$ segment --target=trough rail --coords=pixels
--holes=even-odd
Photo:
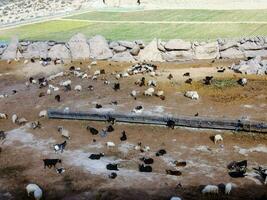
[[[86,111],[69,111],[67,112],[62,110],[54,109],[48,109],[48,117],[51,119],[58,119],[77,120],[100,121],[106,121],[111,118],[116,119],[116,122],[131,123],[143,124],[160,125],[166,125],[168,120],[171,120],[175,122],[175,126],[189,127],[194,128],[216,129],[227,130],[241,131],[252,132],[267,133],[267,122],[261,122],[237,119],[237,120],[209,118],[199,117],[178,116],[166,115],[155,115],[128,113],[112,112]]]

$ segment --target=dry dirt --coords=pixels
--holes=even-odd
[[[176,128],[172,130],[165,127],[119,124],[114,125],[115,130],[106,137],[94,136],[85,129],[89,125],[101,130],[108,123],[102,123],[83,121],[51,120],[46,118],[38,119],[38,111],[49,108],[61,108],[68,107],[72,110],[85,110],[94,109],[96,103],[103,104],[103,110],[111,110],[129,112],[137,105],[144,105],[144,112],[155,114],[169,114],[193,116],[198,112],[199,116],[223,118],[245,118],[253,120],[267,121],[267,76],[248,76],[248,86],[242,87],[235,83],[241,75],[228,70],[224,73],[217,73],[216,67],[227,66],[232,62],[202,62],[175,64],[171,63],[157,64],[160,76],[154,78],[144,74],[147,80],[155,79],[159,82],[157,89],[163,89],[166,97],[165,102],[156,97],[146,97],[141,95],[147,87],[138,87],[133,83],[144,75],[137,75],[118,80],[110,73],[124,71],[132,65],[128,63],[118,63],[100,62],[89,70],[87,67],[89,62],[80,62],[54,66],[43,67],[36,63],[30,63],[25,66],[22,61],[18,63],[0,63],[0,94],[9,94],[8,98],[0,99],[0,112],[6,113],[10,116],[14,113],[31,121],[39,120],[43,128],[33,130],[24,125],[20,127],[11,123],[11,119],[5,120],[0,120],[0,129],[7,132],[7,138],[1,145],[2,151],[0,155],[0,199],[28,199],[24,187],[30,182],[36,183],[44,189],[44,199],[167,199],[176,195],[186,199],[249,199],[266,200],[267,189],[253,172],[252,167],[263,166],[267,167],[267,139],[265,135],[224,131],[188,129],[184,128]],[[65,92],[61,89],[50,96],[38,97],[40,92],[46,92],[47,88],[39,89],[37,85],[24,86],[29,76],[38,77],[47,76],[68,68],[73,65],[91,74],[98,69],[105,69],[106,73],[96,81],[89,79],[82,79],[72,76],[59,78],[50,82],[58,86],[61,80],[72,79],[72,85],[81,84],[84,89],[80,92],[73,91]],[[230,181],[238,185],[229,196],[221,194],[213,196],[205,196],[200,193],[200,186],[207,184],[229,183]],[[230,161],[248,159],[248,176],[244,178],[234,179],[228,175],[226,166]],[[54,154],[53,145],[65,141],[56,130],[59,124],[70,131],[71,138],[67,143],[66,151],[61,154]],[[43,158],[61,158],[66,172],[60,175],[52,169],[43,169]],[[154,158],[153,173],[144,173],[138,172],[139,158],[145,155]],[[105,164],[114,162],[119,163],[118,177],[114,179],[107,178],[111,171],[106,171]],[[196,88],[200,95],[200,99],[196,101],[185,98],[182,92]],[[206,75],[213,75],[220,85],[204,86],[201,81]],[[133,149],[139,142],[150,147],[151,151],[143,153]],[[98,161],[93,161],[87,158],[92,153],[104,152],[106,156]],[[182,177],[170,176],[165,174],[165,169],[176,169],[182,171]],[[209,138],[218,133],[223,134],[224,142],[216,145]],[[193,79],[192,85],[185,84],[186,77],[181,76],[186,72],[190,72]],[[187,167],[177,168],[171,162],[175,160],[187,162]],[[166,149],[167,154],[161,157],[156,157],[155,152],[161,148]],[[115,93],[112,88],[113,82],[121,82],[121,89]],[[126,131],[128,139],[124,142],[119,141],[122,130]],[[136,101],[129,94],[133,89],[140,91]],[[116,147],[108,149],[105,144],[108,140],[115,143]],[[56,102],[54,97],[58,93],[63,98],[61,103]],[[111,85],[104,85],[102,77],[111,81]],[[94,85],[95,91],[86,90],[88,85]],[[166,78],[170,72],[175,78],[171,81]],[[111,105],[111,101],[118,101],[118,106]],[[17,94],[12,94],[13,89],[17,90]],[[226,86],[220,84],[228,82]],[[176,187],[180,183],[183,187]]]

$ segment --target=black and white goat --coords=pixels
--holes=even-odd
[[[59,150],[62,154],[67,144],[67,141],[65,141],[62,143],[54,145],[54,149],[56,153],[57,153]]]
[[[142,172],[152,172],[152,167],[148,165],[141,164],[140,166],[139,164],[139,171]]]

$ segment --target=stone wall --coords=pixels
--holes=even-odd
[[[10,60],[22,58],[28,59],[33,58],[37,59],[42,58],[62,59],[66,61],[85,59],[102,60],[108,60],[120,62],[137,62],[141,61],[154,62],[177,62],[197,60],[208,59],[244,59],[258,56],[267,57],[267,38],[263,37],[243,38],[239,40],[229,40],[219,39],[213,42],[191,42],[178,39],[174,39],[167,41],[162,41],[159,39],[155,39],[146,45],[142,40],[130,41],[108,41],[102,36],[98,35],[91,38],[86,38],[86,36],[80,33],[78,33],[71,38],[67,43],[60,43],[53,41],[19,41],[17,37],[12,39],[8,46],[0,46],[0,55],[2,60]]]

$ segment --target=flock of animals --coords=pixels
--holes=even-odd
[[[78,67],[72,66],[66,71],[55,74],[48,77],[41,77],[37,78],[31,77],[25,83],[26,87],[33,87],[46,88],[46,93],[40,92],[38,96],[41,97],[48,95],[54,95],[55,102],[62,102],[60,91],[69,91],[73,89],[78,92],[79,92],[85,89],[80,85],[74,85],[73,87],[70,77],[74,76],[82,79],[102,80],[105,85],[110,85],[114,91],[120,91],[120,79],[128,77],[137,74],[147,74],[153,79],[149,80],[145,77],[138,79],[135,83],[137,89],[132,91],[128,94],[135,100],[141,95],[142,95],[138,88],[145,87],[149,87],[143,91],[143,95],[148,97],[152,96],[156,96],[162,100],[165,100],[164,91],[157,89],[157,81],[153,78],[159,75],[157,71],[157,66],[152,64],[143,63],[139,64],[139,63],[132,66],[131,68],[124,72],[115,72],[111,74],[117,81],[113,82],[100,76],[106,73],[104,69],[97,70],[90,74],[83,71]],[[139,172],[146,173],[153,172],[153,167],[154,159],[163,156],[168,152],[164,149],[159,149],[155,154],[155,158],[149,157],[141,157],[139,166],[138,168]],[[247,160],[242,161],[234,161],[227,166],[231,177],[237,178],[246,176],[247,164]],[[213,185],[207,185],[200,191],[204,194],[217,194],[222,191],[226,194],[230,194],[232,190],[236,185],[232,183],[225,183],[227,184]],[[63,153],[71,137],[70,132],[62,126],[58,126],[57,130],[66,141],[54,145],[54,149],[55,153]],[[113,124],[116,123],[116,119],[111,118],[106,121],[110,124],[101,130],[97,130],[95,127],[89,126],[85,129],[93,135],[99,135],[103,137],[114,130]],[[25,118],[14,114],[10,117],[13,123],[19,125],[27,125],[33,129],[41,128],[42,124],[38,121],[30,122]],[[44,168],[55,168],[56,172],[60,174],[66,172],[63,167],[58,168],[56,164],[62,164],[62,160],[46,158],[47,159],[43,159]],[[30,183],[26,188],[28,195],[32,194],[36,200],[40,200],[43,195],[42,189],[36,184]],[[114,179],[119,175],[115,172],[119,170],[118,163],[110,163],[106,165],[106,169],[111,172],[109,178]],[[267,169],[263,169],[262,167],[254,168],[254,170],[262,177],[263,183],[267,184]],[[150,151],[150,146],[145,146],[140,142],[133,148],[137,151],[146,152]],[[88,159],[95,160],[99,160],[106,156],[104,153],[94,153],[88,156]],[[200,97],[196,91],[187,91],[184,95],[189,98],[197,100]],[[181,176],[182,172],[179,170],[166,169],[166,175]],[[223,137],[219,133],[212,138],[215,144],[223,142]],[[188,163],[185,161],[172,161],[176,167],[185,167]],[[206,76],[203,80],[203,84],[208,85],[212,84],[213,76]],[[139,105],[132,109],[132,112],[137,113],[142,113],[144,109],[143,105]],[[121,131],[120,141],[123,142],[127,140],[127,132]],[[184,82],[187,84],[191,84],[193,80],[190,76],[189,72],[182,75],[189,78]],[[169,120],[166,124],[167,128],[175,128],[175,121]],[[237,81],[240,85],[245,86],[248,81],[244,78]],[[0,140],[6,140],[6,134],[4,131],[0,131]],[[107,148],[112,148],[116,146],[111,140],[106,143]],[[42,110],[39,114],[39,118],[47,116],[47,110]],[[8,119],[8,115],[4,113],[0,113],[0,120]],[[87,90],[90,91],[94,90],[94,85],[88,85]],[[57,84],[58,85],[52,84],[59,78],[64,79]],[[90,70],[92,66],[97,66],[97,62],[93,62],[88,67]],[[95,109],[102,109],[102,104],[96,104]],[[175,77],[170,73],[166,78],[171,80]],[[218,69],[218,73],[223,73],[226,69]],[[172,197],[171,200],[177,200],[182,199],[179,197]],[[8,98],[8,95],[2,94],[1,98]],[[49,61],[41,61],[41,65],[44,62],[49,65]],[[118,102],[111,102],[117,106]],[[69,110],[69,108],[65,108],[65,112]],[[17,91],[13,90],[14,95]],[[33,59],[31,62],[35,62]]]

